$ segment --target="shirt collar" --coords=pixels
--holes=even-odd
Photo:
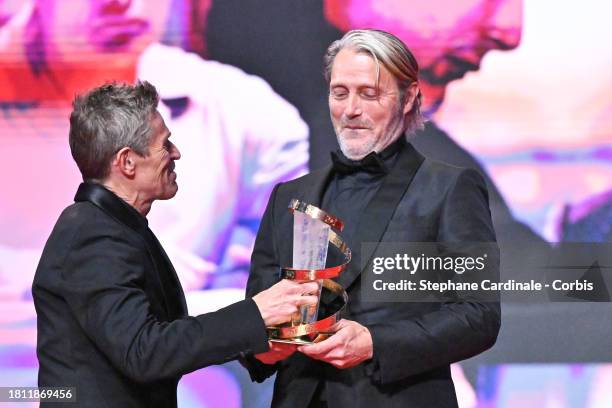
[[[89,182],[83,182],[79,187],[75,196],[75,202],[89,201],[110,215],[124,224],[141,233],[145,233],[148,229],[148,220],[133,207],[111,191],[99,183]]]

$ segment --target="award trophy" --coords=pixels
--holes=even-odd
[[[331,334],[326,331],[340,319],[348,300],[346,292],[342,287],[331,279],[337,277],[346,268],[351,258],[351,251],[342,239],[334,230],[342,231],[344,225],[342,221],[316,207],[292,198],[288,209],[294,214],[293,267],[281,267],[281,278],[302,282],[307,281],[317,281],[319,285],[318,297],[319,304],[311,306],[301,306],[299,312],[293,316],[290,322],[279,326],[267,327],[268,335],[271,341],[296,344],[306,344],[322,341]],[[340,298],[341,303],[334,312],[325,316],[319,315],[322,292],[327,292],[334,298]],[[336,266],[325,268],[328,248],[329,242],[344,255],[344,262]],[[316,319],[322,317],[320,321]]]

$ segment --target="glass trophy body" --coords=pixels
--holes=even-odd
[[[291,267],[281,267],[280,277],[298,282],[314,281],[318,283],[317,305],[301,306],[286,324],[267,327],[269,340],[286,343],[301,344],[321,341],[331,335],[329,329],[340,320],[345,307],[348,302],[348,296],[344,288],[332,279],[338,277],[351,260],[351,251],[335,230],[341,231],[343,227],[342,221],[320,209],[297,199],[292,199],[287,209],[293,213],[293,250]],[[326,268],[326,263],[329,244],[338,249],[344,256],[344,263]],[[339,303],[333,305],[335,312],[329,313],[329,302],[325,301],[325,312],[323,317],[319,316],[319,311],[321,300],[321,294],[323,290],[328,291],[333,299],[340,299]]]
[[[304,269],[319,270],[325,268],[328,249],[328,239],[330,227],[326,224],[318,219],[314,219],[303,213],[297,211],[293,213],[294,217],[293,240],[293,268],[298,269]],[[292,325],[296,325],[315,322],[316,321],[319,304],[315,305],[309,306],[301,306],[299,312],[292,317]],[[320,298],[323,280],[319,279],[317,297]]]

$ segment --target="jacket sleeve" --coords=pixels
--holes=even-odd
[[[277,249],[274,220],[275,210],[274,208],[278,190],[281,184],[277,184],[273,190],[264,213],[262,220],[256,239],[252,256],[249,277],[247,284],[246,293],[247,299],[270,287],[279,281],[280,262]],[[278,364],[270,365],[265,364],[256,359],[252,352],[240,361],[248,371],[253,381],[262,382],[273,374],[278,368]]]
[[[151,305],[144,289],[146,275],[156,272],[147,270],[145,265],[149,265],[146,249],[130,239],[129,234],[118,233],[117,227],[107,226],[103,223],[96,223],[96,228],[81,228],[76,237],[69,243],[70,247],[64,260],[61,275],[63,296],[81,328],[89,338],[109,359],[119,371],[134,381],[149,382],[178,376],[209,365],[221,363],[247,354],[265,351],[268,347],[264,324],[256,304],[250,298],[214,312],[194,317],[187,317],[168,322],[161,321],[151,312]]]
[[[443,303],[434,311],[409,319],[398,321],[368,325],[373,341],[373,358],[366,367],[375,382],[385,384],[396,381],[471,357],[488,349],[495,343],[501,324],[499,301],[486,302],[466,299],[460,301]],[[446,195],[441,213],[438,235],[438,242],[496,242],[488,204],[487,190],[481,175],[474,170],[469,169],[461,171]],[[493,271],[498,277],[499,264],[492,265]]]

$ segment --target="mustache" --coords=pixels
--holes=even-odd
[[[351,120],[341,119],[340,125],[344,128],[348,127],[351,128],[371,128],[371,123],[368,122],[370,121],[356,120]]]

